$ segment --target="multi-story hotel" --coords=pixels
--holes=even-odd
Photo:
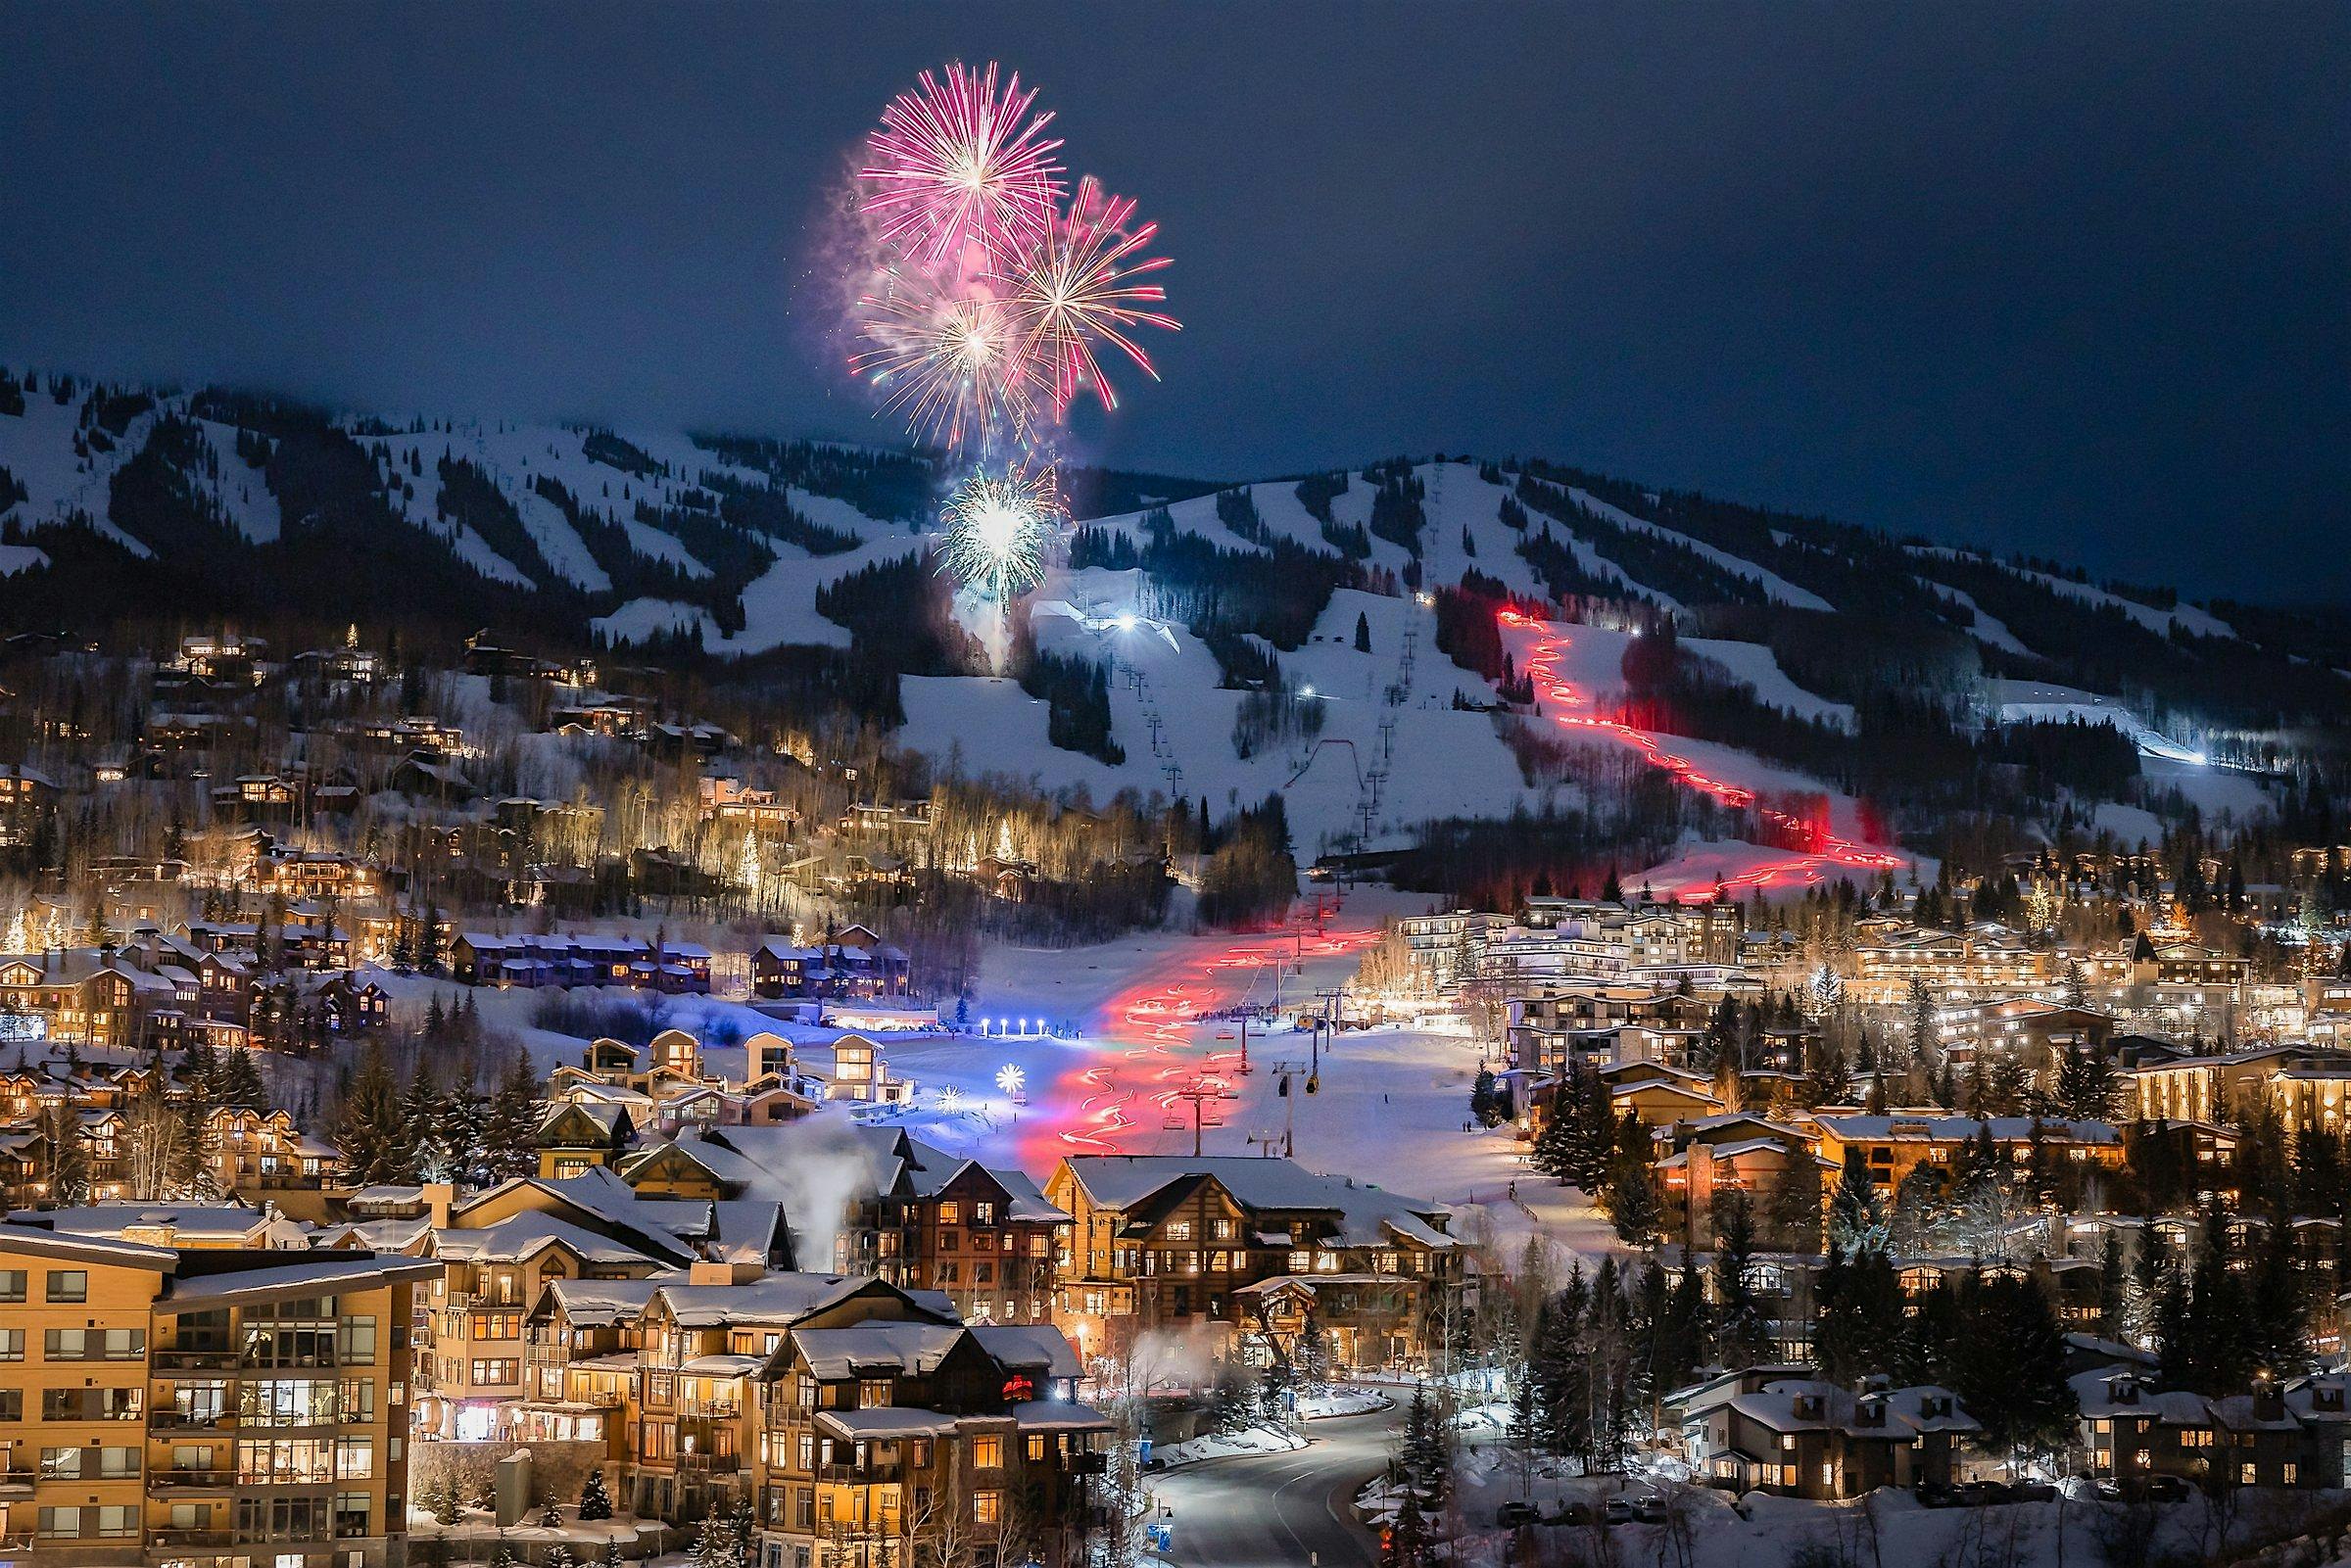
[[[1462,1277],[1461,1250],[1443,1206],[1307,1170],[1287,1159],[1113,1156],[1067,1157],[1046,1183],[1047,1198],[1072,1215],[1071,1240],[1060,1272],[1056,1318],[1089,1357],[1124,1345],[1143,1328],[1197,1322],[1223,1327],[1242,1354],[1262,1359],[1275,1348],[1257,1341],[1279,1333],[1277,1319],[1302,1328],[1308,1302],[1337,1365],[1369,1367],[1424,1357],[1437,1316]]]
[[[39,1568],[128,1562],[186,1564],[209,1568],[397,1568],[404,1562],[410,1292],[439,1266],[404,1258],[218,1247],[165,1247],[9,1223],[0,1231],[0,1531],[14,1558]]]

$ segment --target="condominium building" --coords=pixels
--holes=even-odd
[[[404,1561],[410,1295],[439,1265],[371,1254],[168,1247],[72,1234],[12,1220],[0,1233],[0,1533],[15,1559],[41,1568],[145,1561],[221,1568],[396,1568]]]

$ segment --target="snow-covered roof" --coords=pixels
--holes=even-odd
[[[1973,1140],[1988,1125],[1995,1142],[2029,1142],[2037,1124],[2043,1139],[2092,1145],[2120,1145],[2120,1134],[2112,1122],[2005,1116],[1983,1119],[1960,1116],[1855,1115],[1819,1117],[1814,1119],[1823,1130],[1844,1142],[1963,1142]]]
[[[604,1264],[656,1263],[662,1259],[640,1248],[545,1212],[526,1212],[485,1228],[442,1228],[434,1232],[434,1250],[437,1257],[449,1259],[521,1261],[558,1244],[588,1262]]]
[[[1728,1401],[1731,1408],[1774,1432],[1836,1431],[1857,1436],[1882,1436],[1902,1441],[1919,1432],[1970,1432],[1982,1430],[1949,1390],[1930,1385],[1891,1390],[1879,1396],[1858,1395],[1834,1383],[1813,1379],[1793,1379],[1771,1382],[1758,1391],[1737,1395]],[[1883,1400],[1883,1421],[1868,1418],[1871,1400]]]
[[[320,1294],[344,1295],[405,1281],[418,1283],[441,1276],[442,1268],[438,1262],[398,1257],[325,1252],[301,1255],[301,1261],[173,1280],[165,1293],[168,1308],[175,1311],[217,1305]]]
[[[1114,1424],[1109,1417],[1089,1406],[1066,1401],[1041,1400],[1017,1402],[1011,1406],[1009,1413],[1017,1427],[1026,1430],[1058,1431],[1109,1431]]]
[[[549,1302],[576,1326],[588,1327],[632,1322],[639,1317],[656,1290],[683,1280],[683,1275],[672,1271],[633,1280],[560,1279],[549,1283]]]
[[[998,1363],[1008,1368],[1040,1368],[1051,1378],[1075,1378],[1082,1375],[1082,1365],[1066,1336],[1056,1327],[1040,1324],[972,1324],[971,1331],[982,1347]]]
[[[792,1338],[814,1375],[821,1380],[846,1379],[871,1370],[889,1369],[906,1376],[926,1376],[934,1371],[970,1330],[959,1324],[871,1320],[846,1327],[796,1330]]]
[[[816,1413],[816,1426],[836,1437],[846,1439],[888,1439],[943,1435],[956,1429],[957,1417],[914,1406],[881,1406],[852,1410],[820,1409]]]
[[[167,1230],[177,1236],[221,1239],[247,1237],[273,1224],[269,1216],[257,1210],[234,1205],[182,1205],[120,1203],[100,1203],[40,1212],[40,1221],[60,1234],[106,1238],[120,1237],[127,1230]]]
[[[675,1321],[685,1327],[716,1327],[748,1324],[789,1325],[824,1307],[877,1285],[873,1278],[822,1273],[781,1272],[742,1284],[720,1285],[670,1284],[663,1287],[658,1298]]]
[[[1429,1222],[1445,1211],[1433,1201],[1409,1198],[1341,1177],[1317,1174],[1287,1159],[1106,1155],[1070,1157],[1067,1163],[1076,1178],[1097,1204],[1117,1210],[1132,1210],[1173,1183],[1196,1176],[1212,1178],[1250,1210],[1323,1212],[1338,1218],[1338,1246],[1384,1246],[1392,1233],[1437,1250],[1451,1249],[1456,1242]]]

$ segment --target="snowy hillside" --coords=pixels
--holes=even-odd
[[[1676,732],[1664,754],[1734,791],[1828,799],[1838,836],[1861,841],[1853,796],[1791,758],[1867,736],[1850,672],[1909,639],[1938,651],[1930,677],[1981,723],[2085,720],[2120,730],[2168,780],[2207,765],[2195,718],[2145,706],[2148,690],[2290,691],[2306,711],[2351,689],[2323,660],[2255,645],[2211,610],[2100,588],[2042,570],[1536,464],[1403,463],[1190,493],[1165,506],[1085,520],[1025,611],[1036,655],[1108,673],[1079,745],[1041,684],[1003,664],[1009,629],[983,606],[957,602],[917,565],[946,476],[910,455],[773,441],[483,419],[325,414],[240,394],[117,388],[0,372],[0,607],[28,620],[57,614],[48,575],[93,565],[136,604],[138,570],[162,573],[160,596],[193,618],[281,609],[294,580],[324,617],[412,614],[720,662],[799,650],[859,665],[895,692],[900,740],[971,772],[1014,775],[1105,797],[1121,790],[1242,804],[1281,790],[1303,850],[1403,844],[1428,819],[1575,807],[1579,786],[1514,753],[1511,727],[1555,716],[1557,692],[1509,685],[1529,675],[1522,643],[1506,666],[1438,650],[1445,604],[1585,605],[1551,663],[1595,713],[1621,698],[1627,632],[1646,618],[1674,617],[1683,655],[1756,725],[1799,725],[1768,758],[1706,730]],[[926,614],[956,619],[1005,673],[980,675],[955,639],[908,653]],[[1738,853],[1700,844],[1698,857],[1751,871]],[[2238,780],[2226,798],[2258,805],[2259,789]],[[1654,736],[1629,743],[1660,767]],[[1897,692],[1920,675],[1882,677]]]

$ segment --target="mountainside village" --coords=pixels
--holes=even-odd
[[[1818,884],[1783,897],[1534,889],[1514,907],[1391,916],[1318,1016],[1257,1009],[1264,1029],[1422,1031],[1483,1052],[1462,1137],[1513,1143],[1526,1188],[1572,1186],[1601,1218],[1588,1247],[1509,1249],[1442,1205],[1271,1154],[1073,1152],[1032,1170],[948,1153],[900,1123],[925,1091],[889,1068],[892,1041],[986,1037],[969,1009],[984,936],[1144,925],[1217,876],[1214,833],[1192,816],[942,782],[879,743],[754,732],[744,716],[693,712],[651,673],[535,658],[477,636],[447,668],[351,634],[284,657],[236,633],[187,638],[153,664],[47,636],[9,639],[0,846],[10,874],[0,957],[0,1535],[43,1563],[272,1554],[281,1568],[639,1555],[686,1544],[715,1565],[1134,1561],[1150,1442],[1297,1425],[1302,1404],[1359,1378],[1416,1388],[1409,1439],[1374,1512],[1400,1563],[1494,1523],[1463,1515],[1448,1451],[1482,1405],[1530,1478],[1645,1472],[1737,1493],[1846,1500],[1886,1485],[1975,1500],[2073,1478],[2118,1497],[2344,1486],[2351,988],[2338,911],[2349,847],[2242,834],[2052,845],[1958,880]],[[674,1000],[709,995],[767,1014],[771,1030],[665,1027]],[[1203,1352],[1180,1375],[1148,1368],[1172,1335]],[[527,991],[537,1057],[518,1043],[513,992]]]

